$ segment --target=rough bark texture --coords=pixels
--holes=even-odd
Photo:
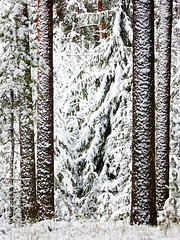
[[[15,149],[14,132],[14,94],[13,90],[10,90],[11,108],[11,112],[10,125],[11,123],[10,130],[11,148],[10,166],[10,190],[9,188],[10,194],[10,212],[9,216],[10,222],[11,223],[13,222],[14,208],[14,180],[13,182],[14,176],[14,153]]]
[[[155,161],[154,157],[155,149],[155,124],[154,117],[155,119],[154,87],[154,0],[134,0],[133,3],[134,18],[133,27],[133,131],[132,154],[132,192],[131,215],[131,224],[146,224],[155,225],[157,224],[156,215],[156,202],[155,179]]]
[[[53,1],[51,0],[38,0],[38,7],[39,13],[38,20],[39,48],[39,52],[38,87],[38,123],[37,127],[38,132],[37,139],[37,191],[38,205],[39,209],[38,211],[39,219],[49,218],[53,218],[54,208],[54,168],[53,145],[53,17],[53,11],[52,13]]]
[[[21,95],[19,99],[24,105],[25,106],[21,107],[20,122],[20,143],[21,165],[21,209],[22,221],[30,220],[34,220],[36,217],[36,189],[35,168],[35,162],[34,143],[34,139],[33,122],[31,118],[32,116],[30,112],[27,116],[25,112],[23,112],[24,108],[29,111],[32,110],[32,103],[30,99],[28,100],[26,97]]]
[[[158,57],[157,80],[157,103],[156,126],[156,162],[157,184],[157,206],[158,210],[162,210],[165,202],[169,196],[169,188],[168,190],[169,182],[169,130],[170,108],[170,92],[171,58],[171,41],[172,19],[172,0],[161,0],[159,7],[159,15],[158,38]]]
[[[33,107],[32,90],[31,86],[32,82],[31,77],[31,67],[29,57],[30,53],[29,42],[29,37],[28,14],[28,7],[26,3],[22,3],[22,15],[17,16],[16,20],[17,32],[23,26],[25,30],[23,38],[17,34],[17,48],[19,52],[19,56],[17,60],[18,65],[19,64],[24,61],[24,75],[19,80],[20,85],[18,103],[20,112],[19,119],[20,146],[21,164],[21,213],[23,222],[27,220],[33,220],[36,216],[36,190],[35,167],[35,162],[34,139],[33,112]],[[22,18],[24,22],[22,24]]]

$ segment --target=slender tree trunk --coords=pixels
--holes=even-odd
[[[36,189],[35,166],[35,159],[34,136],[33,111],[32,87],[31,86],[32,82],[31,77],[31,68],[29,59],[24,59],[26,66],[24,78],[21,83],[21,90],[19,90],[19,97],[20,115],[19,119],[20,139],[20,144],[21,166],[21,209],[22,221],[29,220],[33,221],[36,217]],[[28,9],[27,4],[23,4],[23,15],[27,21],[23,24],[27,31],[25,34],[25,37],[23,41],[21,39],[19,42],[20,47],[23,49],[28,57],[30,52],[29,41],[29,27],[27,22],[28,18]]]
[[[158,210],[162,210],[165,203],[169,196],[169,134],[169,130],[170,108],[170,86],[171,64],[171,42],[172,20],[172,0],[161,0],[159,7],[159,15],[158,38],[158,56],[157,79],[157,105],[156,128],[156,162],[157,184],[157,206]]]
[[[10,90],[11,108],[11,115],[10,122],[11,126],[10,129],[11,147],[10,167],[10,212],[9,216],[10,222],[11,223],[13,222],[14,208],[14,180],[13,182],[14,176],[14,152],[15,148],[14,133],[14,94],[13,90]]]
[[[104,18],[100,19],[99,28],[99,32],[100,30],[99,35],[99,39],[101,40],[105,38],[105,36],[104,29],[105,31],[104,19],[102,19]],[[100,12],[104,11],[103,1],[99,0],[98,3],[98,12]]]
[[[133,0],[134,21],[133,24],[133,125],[132,160],[132,192],[131,215],[130,220],[131,224],[146,224],[155,225],[157,224],[156,215],[156,201],[155,178],[155,161],[154,157],[155,151],[155,112],[154,89],[154,0]]]
[[[37,141],[37,194],[39,209],[39,219],[52,218],[54,213],[54,162],[53,131],[53,9],[53,0],[38,0],[38,6],[39,14],[38,18],[39,48],[39,54],[38,83],[38,110]]]

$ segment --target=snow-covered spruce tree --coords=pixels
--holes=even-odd
[[[159,19],[157,31],[158,36],[157,43],[157,84],[156,92],[157,94],[156,107],[157,105],[156,114],[156,177],[157,195],[156,199],[157,203],[157,209],[162,210],[165,203],[169,196],[169,136],[170,114],[170,87],[171,65],[171,43],[172,21],[172,1],[163,0],[159,2],[158,11],[159,15],[158,17]]]
[[[9,85],[13,81],[9,79],[12,72],[7,68],[6,68],[9,64],[9,60],[12,56],[9,58],[9,52],[7,48],[9,40],[11,42],[11,33],[7,31],[6,27],[7,22],[6,18],[9,13],[9,4],[1,1],[2,7],[0,13],[0,23],[1,27],[0,40],[1,51],[0,62],[0,126],[1,124],[0,139],[1,143],[0,148],[0,157],[1,155],[0,162],[1,167],[0,176],[0,187],[1,191],[0,198],[0,209],[1,215],[7,216],[9,215],[10,222],[14,221],[13,220],[14,212],[14,155],[15,151],[14,150],[15,145],[14,132],[15,134],[14,127],[14,90],[12,86]],[[9,202],[7,202],[7,195],[8,197]],[[7,62],[4,61],[7,60]]]
[[[63,28],[64,35],[68,38],[73,35],[73,42],[77,42],[80,47],[82,40],[86,48],[88,48],[93,45],[98,45],[100,38],[100,31],[106,37],[111,33],[112,27],[111,23],[112,23],[115,16],[115,6],[117,5],[117,1],[95,1],[97,0],[89,1],[85,0],[75,1],[66,1],[56,0],[55,3],[56,14],[55,20],[55,24],[60,22]],[[103,32],[99,30],[102,28],[102,21],[103,23]]]
[[[84,17],[84,14],[86,14],[90,11],[96,12],[95,11],[95,5],[94,1],[93,1],[89,3],[89,1],[81,1],[83,0],[77,1],[62,1],[56,0],[55,2],[56,16],[54,20],[55,24],[57,23],[62,25],[64,34],[68,38],[73,35],[73,41],[77,43],[81,43],[81,36],[83,35],[88,39],[91,41],[96,38],[94,29],[98,30],[97,29],[97,24],[88,24],[82,23],[80,16]]]
[[[1,191],[0,196],[0,206],[1,216],[3,215],[4,219],[9,217],[10,223],[12,223],[14,219],[15,213],[15,205],[17,194],[16,197],[14,193],[15,191],[15,185],[14,181],[15,173],[14,175],[15,163],[15,140],[14,117],[14,94],[13,90],[9,90],[9,94],[5,94],[0,98],[1,102],[0,107],[1,114],[0,119],[1,126],[0,139],[1,143],[0,152],[1,159],[0,157],[0,164],[1,168],[0,173],[0,187]]]
[[[180,43],[180,27],[178,23],[179,15],[179,2],[174,0],[173,5],[173,17],[172,40],[172,52],[171,79],[171,87],[170,94],[171,92],[170,115],[170,187],[170,191],[169,198],[166,202],[164,208],[168,218],[172,218],[174,222],[175,221],[179,222],[180,218],[180,167],[179,163],[180,155],[180,141],[179,143],[180,135],[180,121],[179,123],[180,115],[180,109],[179,111],[180,99],[179,89],[180,81],[180,53],[179,49]]]
[[[99,74],[94,74],[95,103],[90,116],[90,120],[86,127],[86,135],[87,149],[84,149],[84,162],[87,162],[84,171],[83,183],[82,185],[84,189],[88,189],[84,196],[85,201],[82,209],[87,209],[89,215],[93,215],[97,217],[117,219],[122,217],[129,212],[130,178],[130,171],[129,167],[130,159],[130,150],[131,140],[130,142],[131,116],[130,112],[131,106],[130,100],[131,80],[131,70],[132,63],[130,55],[131,51],[129,41],[128,30],[131,30],[130,15],[130,2],[120,4],[115,19],[112,39],[108,43],[104,43],[105,50],[102,43],[95,51],[96,57],[94,63],[94,68],[93,72],[99,72]],[[93,207],[88,209],[88,205],[93,205]],[[126,26],[123,30],[122,26]],[[93,100],[93,92],[92,94],[92,102]],[[82,143],[84,141],[82,137]],[[93,175],[95,176],[93,180]]]
[[[32,99],[31,84],[32,84],[30,72],[30,63],[28,31],[27,6],[26,1],[7,1],[3,3],[4,10],[2,14],[2,22],[1,20],[2,28],[1,39],[3,43],[3,51],[1,69],[1,93],[3,101],[3,111],[5,120],[11,119],[9,123],[10,127],[6,126],[3,130],[10,129],[10,141],[6,141],[7,149],[11,142],[11,155],[10,172],[11,186],[10,190],[13,189],[13,183],[12,178],[17,177],[19,173],[17,172],[13,174],[15,166],[14,158],[16,158],[16,164],[17,166],[17,158],[21,163],[21,209],[22,217],[24,220],[27,212],[32,214],[35,204],[35,170],[34,149],[33,142],[34,144],[32,117]],[[20,143],[21,154],[18,154],[18,149]],[[8,160],[8,151],[4,154]],[[17,200],[20,197],[16,195],[15,199]],[[18,187],[19,182],[14,182]],[[12,191],[10,191],[11,198],[12,200]],[[5,102],[5,98],[10,100]],[[11,109],[12,103],[14,109]],[[19,159],[19,155],[21,155],[21,160]],[[10,216],[12,219],[12,210]],[[16,143],[16,151],[14,149]],[[26,208],[26,212],[25,214],[24,208]],[[19,127],[19,133],[17,130]],[[16,153],[16,157],[13,155]]]
[[[10,211],[9,216],[11,224],[13,222],[14,210],[14,163],[15,149],[14,132],[14,93],[12,89],[11,88],[10,93],[11,109],[10,128],[10,134],[11,148],[10,165]]]
[[[155,114],[154,85],[154,0],[148,0],[144,1],[134,0],[133,3],[133,111],[132,154],[132,189],[131,216],[130,220],[131,224],[146,224],[155,225],[157,224],[156,201],[155,174]]]
[[[1,140],[0,157],[1,155],[0,163],[1,167],[0,176],[0,187],[1,191],[0,198],[1,206],[0,204],[1,217],[8,209],[7,213],[9,216],[10,223],[14,222],[13,221],[14,215],[14,207],[15,209],[14,202],[15,202],[14,197],[14,167],[15,163],[14,159],[15,155],[15,143],[14,116],[14,93],[12,89],[10,89],[9,95],[7,99],[7,95],[3,96],[1,96],[0,101],[1,99],[1,104],[0,108],[1,114],[0,119],[1,129],[0,142]],[[9,203],[6,202],[7,198],[8,195],[9,197]],[[7,111],[7,104],[9,108],[9,111]],[[6,210],[6,206],[8,205],[9,206]],[[4,136],[7,135],[7,138]],[[9,141],[6,139],[9,138]],[[3,126],[4,124],[5,128]]]
[[[37,131],[37,189],[38,211],[38,218],[41,220],[47,218],[52,218],[54,214],[54,149],[53,122],[53,0],[38,0],[38,33],[39,47],[38,51],[39,55],[38,78],[38,101],[37,112],[38,116]]]
[[[19,136],[20,140],[21,170],[21,209],[22,221],[29,220],[33,220],[36,216],[36,191],[35,168],[35,160],[34,137],[33,114],[33,107],[32,90],[33,82],[31,76],[31,62],[29,42],[29,27],[30,21],[28,18],[28,5],[26,0],[19,0],[14,6],[15,11],[14,18],[16,26],[16,34],[17,32],[16,41],[16,49],[19,53],[17,61],[19,68],[22,72],[21,77],[18,78],[19,89],[18,90],[18,95],[19,119]]]
[[[55,32],[54,39],[54,85],[54,106],[55,140],[55,177],[56,181],[55,189],[56,215],[65,218],[69,218],[71,213],[76,211],[75,208],[75,200],[76,196],[74,187],[76,182],[74,174],[74,158],[75,158],[73,149],[79,134],[79,126],[81,119],[75,116],[76,108],[75,103],[79,98],[74,96],[73,89],[75,84],[74,77],[79,74],[79,70],[81,73],[81,65],[82,55],[85,61],[85,56],[83,55],[82,50],[76,43],[69,41],[64,41],[65,36],[60,26],[53,31]],[[78,56],[81,55],[81,58]]]
[[[130,157],[130,104],[131,74],[130,69],[132,64],[130,55],[131,49],[128,44],[130,41],[123,35],[121,25],[126,26],[125,31],[131,30],[129,18],[130,12],[128,7],[130,3],[128,2],[119,5],[118,11],[114,10],[116,17],[113,35],[109,37],[108,41],[104,41],[99,45],[94,48],[85,49],[85,45],[79,46],[73,41],[66,45],[65,51],[61,53],[61,63],[63,63],[62,59],[67,63],[62,65],[64,70],[57,69],[57,77],[64,80],[58,85],[61,85],[59,97],[61,100],[60,112],[62,121],[65,123],[64,133],[60,141],[60,163],[62,158],[66,159],[65,166],[70,165],[69,172],[65,171],[60,167],[61,170],[60,175],[61,189],[67,193],[65,189],[70,188],[73,201],[73,210],[87,217],[103,217],[107,218],[111,217],[115,218],[129,210],[121,208],[129,205],[130,175],[129,167]],[[83,21],[87,21],[86,17]]]

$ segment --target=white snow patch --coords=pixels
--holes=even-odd
[[[10,225],[6,222],[1,219],[0,222],[0,239],[3,240],[15,239],[22,240],[30,239],[35,240],[44,240],[48,239],[55,240],[92,240],[90,239],[105,240],[115,239],[132,240],[148,239],[155,240],[171,240],[169,239],[177,240],[179,239],[180,225],[171,223],[169,227],[165,225],[160,226],[156,227],[142,226],[133,226],[129,225],[129,219],[122,221],[111,221],[107,222],[83,219],[77,221],[73,220],[68,222],[64,221],[60,221],[48,220],[36,223],[37,224],[29,224],[22,227],[18,227],[13,225]]]

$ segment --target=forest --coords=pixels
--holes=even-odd
[[[131,225],[161,226],[164,222],[168,227],[170,222],[178,224],[180,219],[180,103],[179,85],[180,81],[180,3],[176,0],[35,0],[0,0],[0,226],[27,226],[27,224],[41,224],[53,221],[62,222],[95,221],[98,229],[100,222],[126,222]],[[6,239],[8,230],[0,229],[0,239]],[[86,237],[72,238],[68,235],[68,239],[87,239]],[[26,239],[42,239],[34,236]],[[48,225],[49,233],[53,227]],[[17,237],[12,239],[22,239]]]

